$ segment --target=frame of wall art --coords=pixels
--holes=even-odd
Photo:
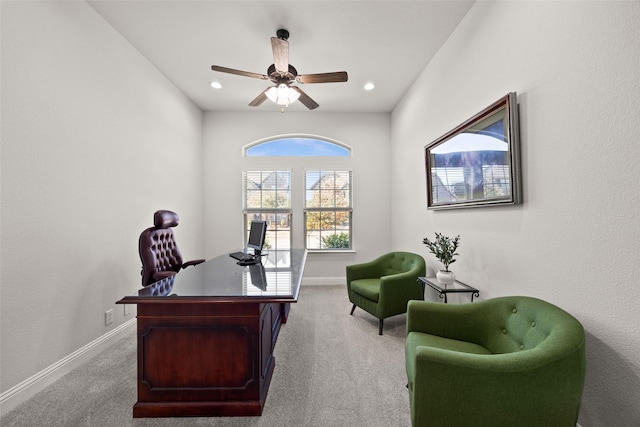
[[[425,153],[428,209],[445,209],[490,206],[521,203],[522,198],[520,168],[520,151],[517,94],[513,92],[506,95],[466,121],[426,146]]]

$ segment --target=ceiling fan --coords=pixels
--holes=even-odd
[[[276,37],[271,37],[271,41],[274,63],[268,67],[266,75],[212,65],[211,69],[215,71],[272,81],[275,85],[266,89],[250,102],[249,106],[257,107],[268,99],[280,105],[287,105],[298,100],[310,110],[317,108],[319,104],[307,95],[303,90],[296,86],[292,86],[292,83],[306,84],[319,83],[345,82],[349,79],[346,71],[312,74],[298,75],[297,71],[289,62],[289,46],[288,42],[289,32],[284,29],[279,29]]]

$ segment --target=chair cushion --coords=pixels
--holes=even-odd
[[[379,298],[380,286],[380,280],[377,278],[369,278],[367,279],[360,279],[351,281],[351,291],[368,299],[372,301],[378,302]]]

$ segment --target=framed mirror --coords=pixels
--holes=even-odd
[[[519,143],[519,128],[516,92],[511,92],[485,109],[425,147],[426,174],[428,209],[446,209],[474,207],[521,203],[521,189]]]

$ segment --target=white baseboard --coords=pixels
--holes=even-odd
[[[107,348],[125,335],[131,328],[135,328],[137,319],[133,318],[105,334],[53,364],[4,392],[0,394],[0,416],[7,413],[68,373],[81,365]]]
[[[344,276],[338,277],[303,277],[301,285],[303,286],[330,285],[345,285],[346,288],[346,284]]]

